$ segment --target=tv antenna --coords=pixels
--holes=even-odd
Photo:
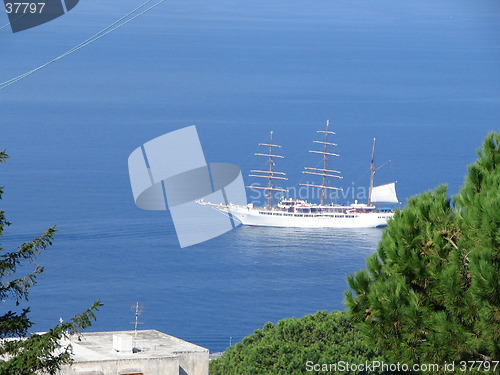
[[[141,322],[139,322],[139,315],[143,312],[144,308],[138,301],[131,306],[131,309],[134,313],[135,317],[135,321],[130,323],[130,324],[134,324],[133,348],[133,352],[137,352],[141,350],[137,348],[136,349],[137,329],[139,324],[144,324]]]

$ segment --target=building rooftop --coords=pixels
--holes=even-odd
[[[199,346],[155,330],[138,330],[134,339],[134,331],[89,332],[81,334],[80,342],[76,336],[61,344],[71,344],[73,348],[75,362],[101,361],[112,360],[137,359],[174,357],[181,353],[208,353],[208,349]],[[140,349],[133,351],[132,348]]]

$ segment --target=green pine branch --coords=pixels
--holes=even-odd
[[[29,308],[25,308],[20,312],[9,311],[0,317],[0,375],[26,375],[46,373],[55,374],[62,366],[72,363],[72,350],[71,345],[63,345],[60,340],[75,335],[79,338],[82,330],[88,328],[96,318],[95,314],[102,305],[98,299],[91,307],[81,314],[75,316],[68,321],[59,324],[45,333],[24,337],[29,329],[33,324],[28,316]],[[56,231],[55,227],[50,227],[41,236],[24,243],[15,250],[0,255],[0,300],[4,301],[10,299],[18,305],[23,300],[28,300],[30,288],[36,284],[38,275],[42,273],[44,268],[36,263],[37,256],[43,251],[52,245]],[[10,224],[6,219],[4,211],[0,211],[0,237],[3,233],[4,228]],[[19,271],[28,264],[33,267],[31,271],[23,275],[19,275]],[[0,163],[5,162],[8,157],[5,151],[0,151]],[[0,188],[0,200],[4,189]],[[4,250],[0,247],[0,253]]]

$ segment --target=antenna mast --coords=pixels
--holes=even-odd
[[[135,318],[135,322],[132,322],[134,325],[133,348],[133,351],[141,351],[136,348],[137,330],[139,324],[143,324],[137,319],[139,319],[139,315],[143,312],[144,308],[139,302],[136,302],[136,303],[132,305],[131,310],[134,311]]]

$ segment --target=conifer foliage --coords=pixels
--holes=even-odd
[[[323,374],[356,374],[359,372],[346,369],[336,371],[330,368],[324,369],[320,364],[352,363],[357,364],[374,361],[384,362],[383,358],[373,348],[369,348],[362,340],[359,331],[352,325],[346,312],[336,311],[329,313],[324,310],[298,319],[294,318],[281,320],[275,325],[269,322],[239,343],[229,348],[221,358],[210,362],[210,375],[297,375],[306,373]],[[384,374],[377,369],[370,373],[377,374]]]
[[[396,213],[383,234],[377,253],[367,259],[367,269],[348,276],[348,282],[351,290],[346,292],[347,304],[356,326],[369,343],[383,349],[384,354],[394,361],[410,363],[440,363],[464,360],[500,360],[500,133],[490,133],[478,153],[478,160],[468,168],[468,174],[460,193],[451,200],[447,198],[446,186],[440,186],[433,191],[411,198],[404,209]]]
[[[89,327],[95,318],[94,314],[102,304],[97,300],[90,308],[83,313],[72,318],[68,321],[60,324],[43,334],[33,334],[25,339],[28,330],[33,324],[28,316],[29,308],[18,311],[9,311],[0,316],[0,375],[28,375],[42,373],[55,374],[62,365],[71,363],[71,348],[60,346],[60,339],[68,335],[77,333],[82,329]],[[36,265],[36,256],[52,244],[56,230],[53,226],[40,236],[31,241],[22,244],[15,251],[5,252],[0,246],[0,304],[10,299],[17,306],[24,300],[28,300],[29,289],[36,284],[37,276],[43,272],[43,267]],[[0,210],[0,237],[4,233],[4,228],[10,225],[5,216],[4,211]],[[20,269],[32,264],[32,271],[22,277]],[[5,151],[0,151],[0,163],[5,162],[8,157]],[[0,187],[0,200],[3,193],[3,187]]]

